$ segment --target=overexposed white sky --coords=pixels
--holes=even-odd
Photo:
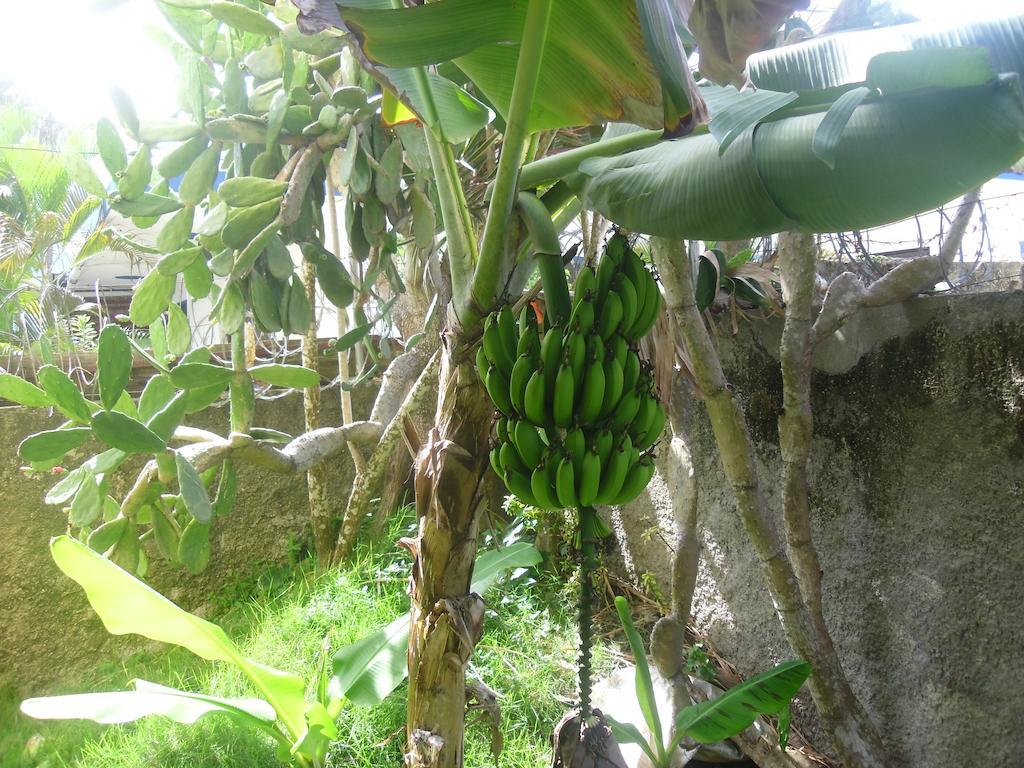
[[[115,6],[108,11],[97,10],[95,0],[49,0],[45,2],[6,0],[3,4],[3,25],[0,29],[0,80],[14,80],[19,90],[28,95],[39,108],[51,112],[58,121],[73,126],[90,123],[112,111],[107,88],[114,82],[133,96],[140,116],[159,119],[171,116],[175,108],[177,68],[171,56],[145,32],[147,26],[167,27],[153,0],[125,0],[119,4],[106,0],[102,4]],[[902,0],[902,7],[919,18],[938,21],[976,18],[1001,13],[1021,12],[1024,3],[1020,0]],[[812,0],[809,17],[812,24],[826,17],[838,0]]]

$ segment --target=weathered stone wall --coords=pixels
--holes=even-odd
[[[60,508],[43,505],[44,492],[55,480],[50,476],[28,479],[21,474],[17,446],[26,435],[61,423],[44,411],[10,407],[0,409],[0,486],[3,496],[3,534],[0,538],[0,685],[12,684],[23,694],[36,693],[49,683],[68,680],[76,670],[125,657],[143,646],[135,637],[110,637],[88,605],[82,590],[58,570],[48,554],[47,541],[65,529],[66,519]],[[153,554],[146,581],[187,609],[204,611],[212,593],[251,578],[269,565],[283,563],[301,553],[308,537],[308,508],[305,475],[279,476],[247,466],[239,466],[239,494],[233,513],[212,528],[213,555],[206,571],[196,577]],[[302,396],[295,394],[275,400],[258,402],[256,424],[295,434],[303,430]],[[352,460],[346,451],[331,461],[329,484],[331,501],[340,517],[353,479]],[[226,434],[227,408],[212,408],[188,418],[191,425]],[[322,424],[340,424],[340,407],[335,393],[322,397]],[[355,418],[367,418],[375,392],[369,386],[354,398]],[[129,466],[117,473],[121,493],[135,474]],[[87,457],[89,445],[75,454]]]
[[[1024,610],[1024,292],[920,298],[901,305],[866,311],[816,352],[813,384],[816,434],[811,472],[814,535],[823,565],[826,617],[854,688],[873,716],[898,767],[933,768],[962,765],[1024,766]],[[699,482],[703,551],[694,609],[696,623],[721,653],[747,675],[792,656],[776,619],[755,552],[742,531],[702,405],[681,391],[692,464]],[[723,326],[719,333],[726,372],[743,402],[757,446],[760,478],[774,507],[780,510],[777,429],[782,381],[776,358],[781,321],[745,327],[737,339]],[[634,573],[651,572],[668,586],[674,498],[685,466],[673,466],[651,485],[650,496],[626,509],[615,521],[625,532],[623,555]],[[825,747],[805,704],[796,723]],[[648,535],[654,525],[661,526],[664,538]]]

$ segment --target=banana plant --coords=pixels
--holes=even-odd
[[[613,734],[620,743],[636,743],[656,768],[671,768],[675,763],[676,752],[688,741],[705,744],[717,742],[742,732],[762,715],[779,717],[780,748],[786,749],[790,718],[790,702],[811,673],[810,665],[803,661],[784,662],[735,686],[720,696],[684,708],[677,714],[671,733],[664,733],[656,695],[643,642],[632,621],[627,600],[620,596],[614,602],[635,661],[635,692],[651,739],[646,738],[638,726],[608,718]]]

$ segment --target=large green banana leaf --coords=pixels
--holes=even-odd
[[[662,127],[669,118],[663,114],[662,81],[645,51],[644,37],[636,0],[557,0],[553,6],[529,128],[536,130],[624,121],[651,127]],[[400,68],[435,64],[453,59],[503,116],[507,116],[527,5],[523,0],[442,0],[424,5],[393,9],[365,0],[345,0],[338,5],[346,27],[354,34],[371,65]],[[672,103],[682,116],[689,114],[689,104],[680,104],[678,91]]]
[[[741,134],[721,156],[717,139],[707,134],[666,142],[617,157],[586,159],[571,182],[586,205],[628,228],[654,235],[699,239],[739,239],[790,229],[824,232],[864,228],[890,222],[939,205],[976,186],[1011,165],[1024,154],[1024,107],[1017,82],[1005,79],[971,87],[933,88],[885,96],[854,108],[835,150],[833,170],[815,153],[811,143],[827,112],[799,115],[761,123]]]
[[[110,634],[137,634],[162,642],[178,645],[205,659],[228,662],[241,670],[279,715],[293,737],[298,738],[306,731],[304,681],[300,677],[266,666],[245,657],[220,627],[186,612],[150,587],[70,536],[59,536],[51,541],[51,553],[58,567],[85,590],[88,600]]]
[[[867,80],[867,62],[882,52],[959,47],[985,47],[996,72],[1024,74],[1024,14],[963,24],[915,23],[828,35],[753,55],[748,61],[749,77],[760,88],[783,91],[794,90],[803,91],[829,88]]]

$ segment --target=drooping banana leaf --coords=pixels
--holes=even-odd
[[[529,121],[531,131],[624,120],[658,129],[664,125],[661,79],[646,54],[636,0],[557,0],[552,9],[536,95]],[[372,65],[387,67],[413,67],[453,60],[505,117],[509,105],[527,4],[521,0],[448,0],[394,10],[366,0],[345,0],[338,5],[342,17]],[[680,104],[677,92],[673,102],[676,120],[689,114],[689,104]]]
[[[103,724],[118,724],[130,722],[152,715],[160,715],[179,723],[190,724],[210,714],[218,713],[262,727],[275,721],[276,716],[273,708],[265,700],[254,698],[224,698],[178,690],[143,680],[134,680],[134,690],[62,695],[27,699],[21,703],[21,712],[38,719],[88,719]]]
[[[279,715],[293,738],[299,738],[306,731],[304,685],[302,678],[261,664],[244,656],[221,627],[186,612],[150,587],[77,540],[65,535],[51,540],[51,553],[58,567],[84,589],[91,605],[110,634],[137,634],[159,641],[182,646],[204,659],[228,662],[240,669]]]
[[[891,51],[902,51],[932,48],[982,47],[988,50],[995,72],[1024,74],[1024,14],[999,18],[968,23],[940,24],[923,22],[829,35],[755,54],[748,59],[749,76],[756,87],[780,91],[825,89],[867,80],[867,63],[878,54]]]
[[[570,181],[585,204],[626,228],[667,237],[734,240],[792,229],[825,232],[872,227],[900,219],[944,203],[991,178],[1024,155],[1024,105],[1017,82],[1005,79],[971,87],[933,88],[890,95],[860,105],[852,113],[833,152],[834,171],[814,153],[812,143],[826,111],[765,121],[742,133],[722,156],[714,136],[701,135],[665,142],[617,157],[585,159]]]

